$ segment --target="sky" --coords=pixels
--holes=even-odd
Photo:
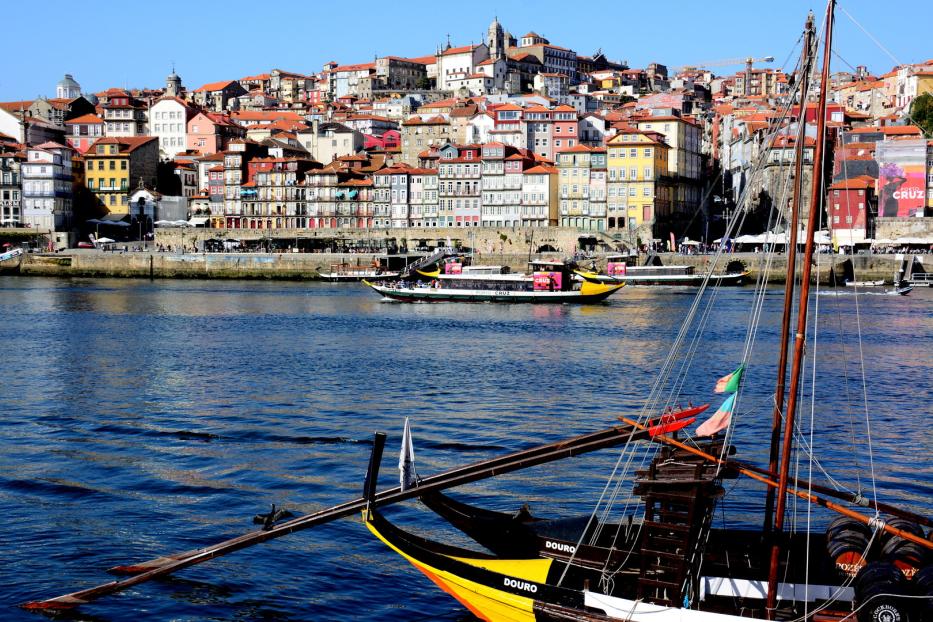
[[[0,101],[32,99],[40,95],[54,96],[55,85],[65,73],[71,73],[87,93],[111,88],[162,87],[173,65],[189,90],[210,82],[267,72],[273,68],[314,74],[330,59],[343,64],[370,62],[376,55],[419,56],[433,53],[449,36],[454,46],[482,41],[494,16],[517,38],[531,30],[582,55],[592,55],[599,47],[612,60],[625,60],[634,68],[658,61],[671,67],[750,56],[775,56],[774,68],[794,64],[798,50],[794,49],[809,9],[813,8],[820,24],[825,6],[820,0],[781,0],[775,3],[752,0],[696,0],[581,2],[542,0],[440,0],[287,2],[280,0],[96,0],[89,4],[63,0],[46,0],[40,15],[29,2],[4,2],[4,62],[0,66]],[[928,0],[849,0],[839,3],[833,71],[861,64],[881,74],[899,62],[910,63],[933,58],[933,45],[928,33],[933,20],[933,3]],[[876,38],[887,53],[853,23],[844,10]],[[730,74],[740,67],[713,67],[718,74]]]

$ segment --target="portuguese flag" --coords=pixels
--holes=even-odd
[[[733,372],[719,379],[715,386],[715,393],[734,393],[738,390],[740,381],[746,365],[743,363]]]

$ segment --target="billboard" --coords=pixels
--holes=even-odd
[[[877,143],[876,158],[879,164],[878,197],[878,217],[912,217],[923,213],[926,200],[926,140],[890,140]]]

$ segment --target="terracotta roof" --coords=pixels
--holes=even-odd
[[[233,80],[226,80],[206,84],[198,88],[193,92],[211,92],[224,90],[228,87],[233,84],[237,84],[237,81]]]
[[[876,181],[873,177],[865,175],[855,177],[838,181],[829,186],[829,190],[846,189],[859,189],[874,188],[875,182]]]
[[[915,135],[919,136],[921,133],[919,127],[913,126],[884,126],[881,130],[886,136],[897,135]]]
[[[403,59],[411,62],[428,65],[436,63],[436,59],[435,55],[427,55],[425,56]]]
[[[472,44],[467,46],[453,47],[446,50],[441,53],[445,56],[457,54],[469,53],[479,46]]]
[[[375,69],[375,63],[363,63],[361,64],[355,64],[339,66],[331,70],[334,72],[353,72],[373,70]]]
[[[0,108],[8,112],[17,112],[21,110],[27,110],[34,102],[34,100],[21,100],[23,101],[0,102]]]
[[[130,153],[142,146],[154,141],[158,141],[158,137],[140,136],[135,137],[104,137],[99,139],[94,142],[86,153],[84,157],[92,157],[98,154],[93,152],[93,148],[98,145],[105,144],[112,144],[119,145],[119,149],[120,153]]]
[[[103,124],[103,120],[95,114],[89,113],[73,119],[64,122],[66,125],[81,124]]]
[[[555,174],[558,172],[557,169],[549,165],[539,164],[524,171],[524,174]]]

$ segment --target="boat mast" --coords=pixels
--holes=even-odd
[[[806,124],[806,107],[810,73],[813,62],[814,15],[810,11],[805,25],[803,51],[800,68],[800,92],[797,135],[796,134],[794,181],[791,209],[788,224],[790,228],[787,250],[787,264],[782,328],[777,380],[775,392],[769,466],[768,470],[772,477],[777,477],[782,415],[784,409],[785,385],[787,370],[787,357],[795,282],[800,196],[803,190],[803,154],[805,150]],[[773,521],[775,493],[774,488],[768,488],[766,500],[764,528],[764,532],[771,532]]]
[[[818,221],[818,213],[823,184],[823,163],[826,138],[826,114],[832,44],[835,0],[828,0],[826,12],[823,59],[817,114],[817,132],[814,153],[814,164],[802,274],[801,291],[798,309],[797,328],[794,338],[794,350],[784,427],[777,495],[777,505],[768,581],[767,612],[772,618],[776,602],[777,582],[783,525],[786,507],[789,470],[795,417],[800,386],[804,345],[807,326],[808,304],[815,232]],[[801,114],[806,110],[802,105]]]

